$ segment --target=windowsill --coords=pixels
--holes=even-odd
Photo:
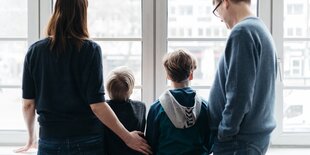
[[[269,149],[266,155],[291,155],[295,154],[302,155],[309,155],[310,153],[310,147],[301,148],[297,148],[277,147],[273,147]],[[15,153],[12,151],[20,147],[8,146],[0,146],[0,155],[36,155],[36,151],[35,149],[31,149],[29,152],[23,153]]]

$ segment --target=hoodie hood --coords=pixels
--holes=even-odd
[[[202,101],[200,97],[196,94],[195,95],[195,102],[193,106],[191,107],[182,106],[175,98],[169,90],[166,90],[159,98],[160,103],[168,117],[175,127],[180,129],[192,127],[195,124],[200,113]]]

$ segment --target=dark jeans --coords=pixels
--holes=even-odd
[[[104,147],[103,141],[103,137],[98,135],[98,136],[77,137],[73,138],[58,139],[39,139],[39,144],[38,151],[37,155],[104,155],[104,150],[103,145]]]
[[[234,137],[230,140],[226,141],[219,141],[217,138],[215,141],[213,149],[213,155],[265,155],[269,146],[270,136],[262,136],[258,137],[254,137],[250,140],[239,139],[238,137]]]

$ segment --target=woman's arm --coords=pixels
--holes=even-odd
[[[121,123],[118,119],[113,111],[108,104],[107,104],[103,102],[102,103],[98,103],[92,104],[90,106],[95,115],[109,128],[123,140],[126,144],[129,147],[144,154],[152,154],[151,150],[145,139],[142,138],[143,133],[138,131],[129,132]]]
[[[17,153],[22,152],[28,151],[31,148],[37,148],[37,143],[35,129],[35,124],[34,126],[35,120],[35,103],[34,99],[23,99],[23,109],[22,107],[23,114],[27,129],[28,133],[28,140],[25,146],[22,147],[14,151],[15,152]]]

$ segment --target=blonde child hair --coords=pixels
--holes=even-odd
[[[106,87],[108,94],[111,100],[125,101],[128,100],[133,91],[135,79],[133,73],[129,67],[125,66],[121,66],[112,70],[109,74],[107,78]]]

